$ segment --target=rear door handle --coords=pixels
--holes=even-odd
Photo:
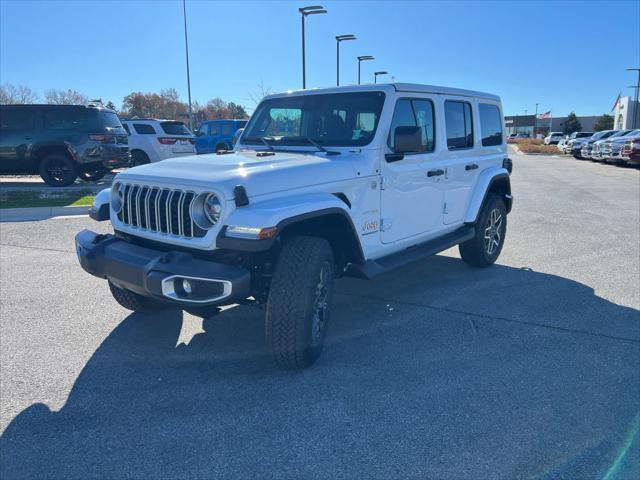
[[[479,168],[478,164],[472,163],[473,164],[468,164],[465,166],[465,170],[467,171],[474,170]]]
[[[430,170],[427,172],[427,176],[430,177],[439,176],[444,175],[445,171],[442,169],[437,169],[435,170]]]

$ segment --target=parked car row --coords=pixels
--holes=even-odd
[[[558,143],[558,148],[562,153],[571,155],[580,160],[590,160],[611,163],[621,163],[632,165],[636,165],[640,164],[640,160],[638,157],[638,149],[640,146],[640,129],[627,129],[623,130],[607,130],[594,133],[590,132],[575,132],[565,139]]]
[[[194,135],[184,123],[179,121],[146,118],[120,119],[115,111],[96,105],[1,105],[0,110],[0,174],[39,174],[49,186],[69,186],[78,178],[87,181],[97,181],[110,171],[114,169],[161,161],[168,158],[206,153],[232,149],[237,139],[237,133],[247,122],[243,120],[217,120],[203,122]]]

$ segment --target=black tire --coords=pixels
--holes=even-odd
[[[46,184],[57,187],[64,187],[73,184],[77,177],[75,166],[67,154],[59,153],[51,153],[43,157],[39,164],[39,174]]]
[[[119,287],[115,285],[110,281],[108,281],[109,287],[113,297],[121,306],[129,310],[137,312],[147,312],[160,310],[167,307],[162,303]]]
[[[333,292],[334,260],[332,249],[327,241],[321,238],[300,236],[291,238],[284,246],[280,254],[271,285],[266,310],[266,337],[276,363],[283,368],[297,370],[309,367],[318,359],[322,350],[329,322],[331,301]]]
[[[463,261],[468,264],[475,267],[485,267],[494,263],[497,259],[503,247],[506,234],[507,222],[506,208],[503,199],[499,196],[491,193],[486,200],[481,211],[476,224],[476,233],[473,238],[459,245],[459,251]]]
[[[133,167],[141,165],[149,164],[150,160],[146,153],[140,150],[135,150],[131,152],[131,166]]]
[[[78,176],[81,180],[88,182],[95,182],[100,180],[105,176],[107,172],[104,170],[97,170],[95,171],[88,171],[79,173]]]

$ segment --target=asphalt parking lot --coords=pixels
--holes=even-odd
[[[76,262],[72,238],[83,227],[106,232],[110,227],[83,217],[0,224],[1,259],[0,388],[0,478],[432,478],[436,479],[595,478],[634,478],[640,471],[640,171],[563,157],[513,155],[514,210],[509,219],[506,245],[496,266],[477,271],[460,262],[456,249],[369,282],[345,278],[337,283],[333,321],[323,358],[310,370],[296,374],[280,371],[271,362],[264,341],[261,311],[237,306],[206,322],[174,310],[154,315],[131,314],[114,303],[104,282],[85,274]]]

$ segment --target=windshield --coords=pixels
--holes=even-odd
[[[166,121],[160,123],[163,130],[166,134],[175,135],[191,135],[191,133],[188,129],[184,123],[175,121]]]
[[[621,130],[611,135],[611,138],[615,138],[627,135],[631,130]]]
[[[385,97],[383,92],[352,92],[352,93],[305,95],[274,98],[261,103],[252,117],[244,132],[241,143],[263,145],[262,139],[266,138],[275,147],[283,145],[294,146],[303,146],[310,145],[308,139],[325,146],[361,146],[370,144],[375,134]]]

